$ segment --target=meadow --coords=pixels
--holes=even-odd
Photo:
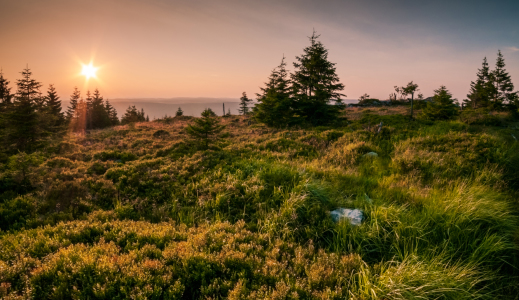
[[[409,120],[409,106],[370,108],[349,108],[344,112],[348,120],[345,126],[274,129],[252,122],[245,116],[217,117],[226,127],[217,143],[204,150],[187,136],[185,128],[194,118],[185,116],[95,130],[86,135],[70,135],[54,140],[40,152],[13,155],[0,171],[0,298],[5,299],[519,299],[519,123],[505,115],[468,111],[451,121]],[[333,223],[329,213],[339,207],[360,209],[365,213],[362,225],[354,226],[345,221]],[[379,156],[365,155],[375,151]]]

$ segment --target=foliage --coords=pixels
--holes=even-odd
[[[519,170],[519,147],[513,136],[519,137],[515,124],[503,112],[498,115],[481,115],[501,118],[501,126],[469,122],[465,111],[460,120],[434,121],[419,118],[410,123],[407,110],[401,107],[383,107],[357,112],[358,108],[348,109],[350,123],[346,126],[306,128],[273,129],[260,124],[248,125],[246,116],[212,117],[218,126],[227,126],[228,137],[216,147],[196,147],[190,141],[186,126],[193,119],[182,117],[170,122],[135,123],[132,127],[114,127],[52,140],[45,152],[11,155],[11,162],[0,166],[0,298],[95,298],[260,299],[271,298],[342,299],[514,299],[518,292],[519,247],[517,243]],[[329,212],[339,207],[362,209],[365,218],[360,226],[352,226],[347,221],[332,223]],[[21,190],[24,169],[27,184]],[[379,156],[365,155],[375,151]]]
[[[135,106],[134,104],[133,106],[129,106],[125,113],[121,119],[121,124],[123,125],[138,122],[145,122],[146,120],[145,116],[144,111],[145,110],[141,109],[140,113]]]
[[[280,65],[273,70],[268,80],[263,88],[260,88],[262,92],[256,96],[258,102],[253,109],[255,119],[270,126],[277,127],[285,127],[289,125],[293,125],[296,122],[293,101],[291,94],[291,83],[288,77],[288,73],[286,69],[286,64],[283,57]]]
[[[180,106],[176,112],[175,116],[179,117],[182,116],[183,116],[183,111]]]
[[[458,115],[459,111],[458,107],[454,103],[454,99],[452,99],[452,94],[447,90],[445,86],[441,86],[439,89],[435,90],[435,94],[432,102],[428,102],[426,107],[422,110],[422,114],[424,118],[432,120],[440,120],[451,119],[457,115]]]
[[[378,106],[382,105],[382,103],[379,99],[365,98],[361,100],[356,104],[359,106]]]
[[[201,142],[207,148],[210,142],[212,142],[217,139],[217,135],[223,130],[224,126],[220,125],[218,119],[214,116],[215,114],[209,109],[207,109],[202,112],[201,118],[195,119],[193,126],[191,124],[186,127],[186,132],[193,138]]]
[[[240,99],[240,104],[239,113],[245,115],[246,115],[249,113],[249,109],[248,104],[249,106],[252,101],[252,99],[249,99],[246,94],[246,92],[243,92],[242,96]]]
[[[304,54],[296,58],[296,62],[294,62],[295,71],[291,76],[294,101],[294,108],[299,116],[312,125],[322,125],[332,123],[338,120],[343,105],[341,97],[346,95],[339,93],[344,89],[344,85],[339,82],[339,78],[336,72],[335,64],[328,61],[328,51],[321,42],[317,40],[319,36],[314,31],[310,39],[311,45],[304,49]]]

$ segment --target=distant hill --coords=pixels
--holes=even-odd
[[[231,114],[238,114],[239,102],[239,98],[218,98],[198,97],[194,98],[182,97],[177,97],[175,98],[122,98],[108,99],[118,112],[118,116],[121,117],[129,106],[134,105],[139,109],[143,108],[145,112],[151,120],[162,117],[167,114],[169,116],[174,115],[178,108],[181,107],[185,115],[192,116],[199,116],[204,109],[211,108],[216,114],[221,116],[223,113],[223,104],[225,104],[226,113],[230,108]],[[69,106],[69,102],[63,99],[63,105],[64,111]],[[355,103],[359,100],[345,99],[344,103]]]

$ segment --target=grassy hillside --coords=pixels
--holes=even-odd
[[[176,118],[171,122],[149,122],[96,131],[86,136],[70,135],[38,153],[14,155],[0,170],[0,298],[8,299],[395,299],[517,299],[519,276],[519,144],[519,124],[507,121],[506,116],[465,114],[457,122],[408,121],[406,108],[347,109],[348,125],[344,127],[276,130],[256,124],[250,125],[244,117],[232,116],[219,119],[227,126],[220,143],[202,151],[187,137],[184,129],[191,117]],[[363,224],[355,227],[346,222],[333,223],[328,212],[339,207],[363,209]],[[365,156],[369,152],[376,152],[378,156]]]

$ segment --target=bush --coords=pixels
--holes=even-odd
[[[304,298],[345,298],[356,285],[356,275],[364,264],[358,255],[340,255],[317,250],[311,242],[304,246],[275,239],[270,242],[267,235],[247,231],[242,221],[234,225],[222,223],[190,229],[165,223],[151,225],[145,222],[115,221],[104,223],[92,220],[60,224],[53,228],[34,230],[4,237],[0,242],[0,248],[10,250],[0,254],[0,263],[4,285],[10,287],[1,296],[12,296],[28,290],[28,296],[36,299],[69,297],[105,299],[142,297],[176,299],[187,298],[192,299],[211,298],[253,299],[292,295]],[[10,263],[18,256],[25,257],[26,264],[19,267]]]
[[[35,217],[36,211],[35,199],[27,196],[19,196],[15,198],[1,203],[0,204],[0,230],[17,230],[21,228],[25,227],[27,221]]]
[[[153,137],[157,138],[161,138],[163,139],[169,136],[170,136],[169,132],[165,131],[167,130],[159,129],[161,130],[158,130],[153,133]]]
[[[134,153],[128,152],[120,152],[115,150],[113,151],[104,151],[94,154],[94,158],[102,161],[106,161],[110,160],[117,161],[123,163],[130,161],[136,160],[138,157]]]
[[[451,93],[447,90],[445,86],[441,86],[439,89],[435,90],[435,94],[432,102],[428,102],[426,107],[422,111],[422,115],[425,119],[434,120],[447,120],[453,118],[459,114],[459,108],[454,104],[454,100]]]

